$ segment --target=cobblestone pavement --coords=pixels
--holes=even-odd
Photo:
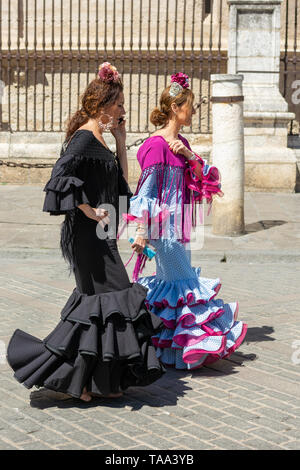
[[[245,342],[230,358],[192,372],[185,372],[168,369],[165,375],[153,385],[143,388],[129,388],[121,399],[96,399],[87,404],[43,389],[27,389],[13,378],[13,373],[5,360],[5,346],[16,327],[40,338],[45,337],[58,322],[60,311],[74,286],[74,281],[68,274],[66,266],[60,257],[41,255],[25,259],[2,255],[0,279],[0,310],[1,314],[0,337],[2,347],[0,388],[1,392],[0,415],[0,449],[7,449],[176,449],[300,449],[300,401],[299,390],[300,368],[300,315],[299,266],[292,262],[226,262],[202,260],[201,253],[193,253],[193,265],[201,265],[203,277],[221,277],[222,286],[217,298],[222,298],[227,302],[238,300],[240,317],[249,327]],[[150,268],[144,274],[153,274]]]
[[[2,320],[0,326],[0,449],[175,449],[300,449],[300,399],[299,390],[300,368],[300,271],[299,267],[300,253],[300,194],[245,193],[245,212],[246,234],[240,237],[217,237],[212,235],[210,217],[205,219],[205,241],[203,250],[192,254],[193,266],[201,266],[203,277],[220,277],[223,286],[217,296],[226,302],[239,301],[239,318],[248,324],[248,333],[242,346],[229,358],[193,372],[186,372],[169,369],[160,380],[148,387],[128,389],[121,399],[96,399],[87,404],[43,389],[27,389],[15,380],[5,358],[7,344],[14,330],[18,328],[40,338],[46,337],[59,321],[60,312],[75,285],[57,249],[61,219],[41,213],[42,199],[42,188],[35,186],[0,185],[0,311]],[[128,260],[128,244],[126,240],[119,243],[124,261]],[[144,275],[153,274],[154,264],[150,263]]]

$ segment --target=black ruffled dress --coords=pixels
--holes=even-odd
[[[84,387],[91,392],[99,394],[117,393],[131,386],[145,386],[157,380],[165,371],[158,359],[151,338],[164,326],[159,318],[147,310],[145,303],[147,289],[136,283],[131,283],[119,254],[115,238],[100,239],[96,232],[97,222],[87,217],[77,206],[86,202],[93,207],[109,202],[119,213],[119,195],[127,196],[128,203],[131,193],[125,179],[118,159],[89,130],[78,130],[55,164],[50,179],[45,187],[46,195],[43,210],[53,215],[66,214],[61,231],[61,247],[63,255],[70,263],[76,279],[76,286],[61,313],[61,319],[55,328],[43,341],[17,328],[10,340],[7,351],[7,361],[15,372],[14,377],[28,388],[34,386],[46,388],[80,397]]]

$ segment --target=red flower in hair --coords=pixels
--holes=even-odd
[[[189,86],[189,79],[188,75],[185,74],[180,72],[180,73],[173,74],[171,77],[171,84],[172,82],[176,82],[178,83],[184,88],[188,88]]]
[[[109,62],[105,62],[99,66],[99,68],[98,77],[102,80],[106,82],[116,81],[119,77],[118,71],[117,71],[116,67],[112,66]]]

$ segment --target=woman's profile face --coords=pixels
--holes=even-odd
[[[119,122],[119,118],[124,117],[126,113],[124,106],[124,96],[123,92],[120,92],[117,99],[114,104],[111,105],[107,107],[103,110],[103,112],[109,114],[113,119],[113,125],[112,129],[118,127]]]
[[[192,115],[196,113],[196,111],[193,105],[193,101],[191,105],[187,101],[179,107],[176,114],[177,120],[181,126],[190,126],[192,122]]]

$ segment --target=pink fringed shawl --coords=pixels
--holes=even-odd
[[[219,172],[217,168],[213,166],[209,167],[201,157],[197,155],[197,160],[187,160],[182,154],[174,154],[169,148],[167,141],[161,136],[157,135],[148,138],[138,150],[137,156],[142,172],[134,196],[138,195],[147,178],[155,172],[157,192],[156,201],[160,210],[156,211],[154,210],[152,214],[146,211],[141,218],[137,217],[132,214],[123,214],[123,218],[126,224],[133,220],[144,223],[149,226],[153,220],[159,227],[159,237],[163,232],[163,221],[169,215],[168,208],[170,191],[176,189],[176,206],[181,198],[181,207],[176,210],[175,214],[179,213],[181,217],[180,223],[182,230],[180,240],[183,243],[187,243],[190,239],[191,226],[195,227],[197,223],[197,213],[196,208],[205,198],[209,205],[208,214],[210,213],[212,202],[212,196],[217,193],[223,195],[220,182],[221,180]],[[134,273],[134,281],[136,281],[144,266],[146,261],[144,255],[138,255]],[[189,143],[186,139],[179,135],[180,140],[191,150]],[[199,211],[200,220],[202,224],[201,210]],[[158,213],[154,218],[154,212]]]

